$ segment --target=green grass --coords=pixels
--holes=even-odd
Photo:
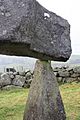
[[[7,90],[0,91],[0,120],[22,120],[23,118],[23,116],[25,105],[29,91],[28,89],[11,89],[13,90],[9,90],[5,91]],[[61,84],[60,89],[63,100],[65,108],[65,109],[67,116],[67,120],[80,120],[80,83],[75,83],[69,84],[70,83],[62,85]]]
[[[5,91],[7,90],[0,91],[0,120],[22,120],[23,115],[26,101],[28,95],[28,91],[30,90],[27,89],[11,89],[13,90]]]
[[[67,117],[67,120],[80,120],[80,83],[73,83],[69,84],[70,83],[62,85],[61,84],[60,89],[64,104]]]

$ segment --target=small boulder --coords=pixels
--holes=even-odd
[[[30,71],[28,72],[27,72],[25,76],[26,78],[26,80],[28,80],[32,78],[32,75]]]
[[[80,77],[80,74],[76,73],[74,73],[70,76],[73,78]]]
[[[70,75],[68,71],[59,71],[58,74],[59,77],[69,77]]]
[[[80,66],[79,66],[77,67],[76,67],[73,69],[74,73],[79,73],[80,75]]]
[[[26,88],[30,88],[30,87],[32,80],[33,79],[28,79],[30,80],[26,80],[23,87]]]
[[[28,69],[26,69],[25,72],[25,74],[31,71]]]
[[[7,73],[3,73],[1,76],[0,81],[0,86],[3,86],[1,87],[8,85],[12,84],[11,83],[11,80],[9,75]]]
[[[52,70],[55,72],[57,72],[61,70],[61,69],[62,68],[56,67]]]
[[[72,82],[77,81],[77,78],[73,78],[69,77],[67,78],[63,78],[63,81],[67,83],[71,83]]]
[[[9,76],[12,80],[16,77],[15,76],[13,72],[9,72]]]
[[[59,83],[63,82],[62,81],[62,77],[57,77],[58,84]]]
[[[6,86],[5,86],[1,89],[4,90],[16,89],[18,88],[19,89],[23,87],[12,85],[8,85]]]
[[[80,82],[80,77],[78,77],[77,82]]]
[[[58,73],[59,72],[54,72],[54,74],[57,78]]]
[[[25,71],[19,71],[19,75],[21,76],[25,76]]]
[[[12,83],[13,85],[23,87],[26,79],[25,78],[25,77],[19,75],[15,75],[17,76],[13,79]]]

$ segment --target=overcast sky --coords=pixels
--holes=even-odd
[[[66,19],[67,19],[71,26],[71,36],[72,50],[72,54],[80,54],[80,0],[36,0],[40,2],[38,3],[40,3],[49,10],[52,11]]]

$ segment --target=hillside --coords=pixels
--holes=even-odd
[[[53,60],[52,65],[53,67],[58,66],[56,67],[63,66],[76,66],[80,65],[80,55],[71,55],[70,59],[66,62],[54,62]]]
[[[80,64],[80,55],[72,55],[68,62],[71,64]]]

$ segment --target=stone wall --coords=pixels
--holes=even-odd
[[[59,67],[61,68],[58,67],[54,68],[54,73],[56,76],[59,83],[67,83],[70,82],[68,83],[73,82],[75,81],[80,82],[80,66],[74,67],[70,67],[66,66],[68,67]]]
[[[10,72],[0,73],[0,88],[2,89],[17,88],[15,87],[19,88],[23,88],[21,87],[28,88],[29,88],[33,78],[34,74],[33,74],[34,72],[29,71],[31,70],[25,70],[27,71],[15,72]],[[62,84],[60,83],[64,84],[62,83],[68,83],[76,81],[76,82],[80,82],[80,66],[76,67],[55,67],[53,70],[58,82],[58,83]]]
[[[29,70],[25,71],[17,72],[10,72],[0,73],[0,88],[3,89],[16,88],[16,87],[20,88],[24,87],[29,88],[32,81],[33,75],[33,73]]]

